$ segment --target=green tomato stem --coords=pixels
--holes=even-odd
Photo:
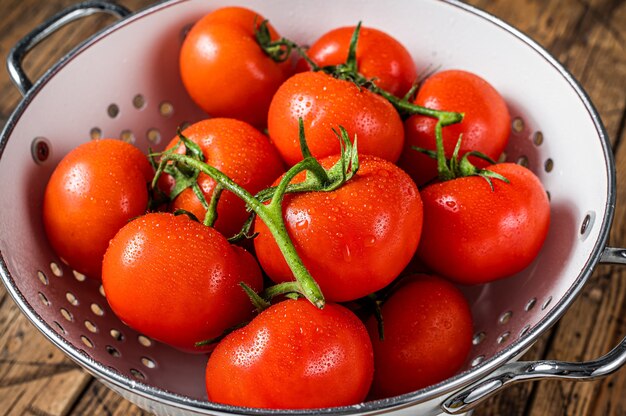
[[[221,195],[223,191],[223,187],[218,184],[214,189],[211,198],[210,202],[208,206],[206,214],[203,222],[205,226],[213,227],[218,217],[217,208],[218,203]]]
[[[302,262],[288,234],[282,218],[282,206],[278,201],[282,201],[283,195],[288,182],[285,178],[292,178],[302,171],[307,169],[310,159],[305,160],[291,168],[285,175],[278,188],[284,191],[275,193],[270,204],[265,205],[219,170],[205,163],[191,157],[174,153],[164,154],[161,164],[166,163],[170,160],[185,164],[206,174],[216,181],[226,190],[231,192],[243,200],[258,216],[268,227],[301,289],[301,293],[312,303],[320,309],[324,307],[325,301],[321,290]]]

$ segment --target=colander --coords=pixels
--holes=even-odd
[[[10,75],[25,96],[3,130],[0,145],[0,195],[11,195],[0,200],[0,273],[9,293],[33,324],[67,355],[115,391],[146,410],[162,415],[270,414],[275,415],[393,413],[403,415],[465,412],[511,382],[540,378],[593,379],[617,370],[626,361],[626,339],[605,356],[591,362],[569,363],[554,361],[516,362],[517,358],[568,309],[598,262],[626,263],[626,250],[606,246],[615,200],[615,170],[608,137],[589,98],[569,73],[541,47],[520,32],[484,12],[455,1],[417,0],[364,1],[360,0],[170,0],[133,14],[107,1],[90,1],[68,8],[37,28],[15,46],[7,60]],[[507,279],[485,285],[462,288],[469,299],[476,323],[472,352],[463,369],[454,377],[419,391],[392,398],[333,409],[280,411],[238,408],[207,402],[203,379],[206,356],[186,354],[158,343],[122,324],[109,309],[100,284],[69,268],[53,253],[45,237],[41,219],[42,199],[47,180],[62,156],[81,143],[96,137],[119,137],[146,151],[173,137],[179,125],[206,117],[187,97],[178,75],[177,56],[185,32],[196,19],[218,7],[234,4],[249,7],[266,16],[283,35],[301,43],[311,42],[329,29],[362,21],[364,25],[383,29],[407,46],[420,68],[459,68],[473,71],[490,81],[506,99],[513,117],[513,131],[506,159],[527,165],[538,175],[550,197],[552,221],[547,240],[538,258],[525,271]],[[94,13],[111,13],[121,19],[68,54],[33,85],[20,65],[25,54],[50,33],[72,20]],[[578,166],[584,157],[585,170]]]

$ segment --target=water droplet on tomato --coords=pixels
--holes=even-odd
[[[309,224],[309,221],[306,219],[302,219],[304,220],[297,221],[295,225],[295,228],[298,230],[302,230],[307,228]]]
[[[364,246],[367,247],[371,247],[375,245],[376,243],[376,237],[372,235],[371,235],[364,237]]]
[[[390,175],[389,171],[388,171],[384,169],[380,169],[377,173],[379,177],[389,177]]]
[[[350,247],[346,244],[343,249],[343,257],[345,262],[350,263],[352,260],[352,255]]]

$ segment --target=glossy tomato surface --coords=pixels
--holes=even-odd
[[[233,117],[250,123],[260,128],[266,125],[268,108],[273,95],[279,86],[292,73],[291,62],[276,63],[259,45],[254,32],[265,18],[251,10],[239,7],[224,7],[211,12],[195,23],[187,35],[181,49],[179,62],[182,80],[186,90],[199,107],[214,117]],[[273,41],[280,37],[269,24],[270,35]]]
[[[218,169],[253,195],[271,185],[284,171],[284,165],[277,151],[265,135],[247,123],[235,119],[215,118],[198,122],[185,129],[182,133],[201,148],[206,163]],[[249,215],[242,200],[229,191],[224,191],[221,195],[217,209],[218,217],[214,227],[228,237],[237,233]],[[171,206],[172,211],[182,209],[189,211],[202,221],[206,213],[206,209],[191,188],[187,188],[175,198]],[[206,174],[200,173],[197,181],[208,203],[211,199],[217,183]],[[170,175],[164,175],[159,185],[169,193],[174,183]],[[168,149],[177,145],[181,141],[176,137],[167,145]],[[185,147],[181,144],[176,152],[185,154]]]
[[[148,185],[153,175],[153,170],[146,156],[130,144],[115,139],[103,139],[84,143],[67,154],[56,167],[46,187],[43,205],[43,221],[48,239],[52,247],[59,257],[77,271],[99,280],[101,273],[102,259],[110,240],[130,219],[146,212],[148,203]]]
[[[422,203],[416,186],[406,173],[390,162],[370,156],[361,156],[359,172],[341,187],[333,192],[311,192],[286,195],[283,204],[283,214],[288,232],[303,263],[320,286],[325,298],[334,301],[346,301],[356,299],[383,288],[397,277],[413,256],[417,247],[422,226]],[[254,241],[257,256],[264,270],[274,282],[291,281],[293,275],[265,224],[257,218],[254,231],[260,233]],[[321,164],[326,168],[332,167],[338,156],[322,159]],[[302,174],[294,182],[303,180]]]
[[[510,183],[497,179],[492,179],[493,191],[484,178],[473,176],[430,185],[420,191],[424,204],[424,227],[418,253],[419,258],[432,270],[457,282],[469,284],[484,283],[509,276],[522,270],[530,264],[537,255],[547,235],[550,219],[550,207],[548,197],[539,179],[528,169],[514,163],[502,163],[485,168],[505,177]]]
[[[357,136],[359,153],[363,154],[377,156],[395,163],[401,153],[404,139],[403,126],[399,115],[390,103],[383,98],[350,82],[336,79],[324,73],[316,72],[304,72],[295,75],[287,80],[277,91],[270,106],[268,117],[269,135],[283,158],[288,165],[293,165],[302,159],[299,142],[298,127],[299,118],[303,118],[307,142],[313,155],[318,158],[329,156],[340,153],[340,142],[332,129],[339,131],[340,126],[345,127],[352,141]]]
[[[370,396],[377,399],[395,396],[417,390],[442,381],[454,375],[461,367],[467,358],[472,345],[473,324],[470,308],[462,293],[454,286],[444,279],[426,275],[412,275],[405,278],[383,304],[381,309],[384,325],[384,340],[380,339],[376,318],[371,317],[367,324],[374,350],[375,362],[375,375]]]
[[[470,151],[478,151],[497,161],[507,145],[511,131],[509,110],[505,101],[498,91],[485,80],[477,75],[466,71],[454,70],[446,70],[435,74],[428,78],[420,88],[414,102],[419,105],[440,110],[459,112],[464,114],[463,121],[443,128],[443,140],[446,157],[451,157],[458,140],[462,138],[459,155],[461,156]],[[407,171],[420,187],[437,176],[437,165],[435,160],[413,149],[412,146],[436,151],[435,132],[436,119],[415,114],[405,121],[405,140],[404,149],[398,163],[400,167]],[[484,166],[489,163],[471,156],[470,160],[478,166]]]
[[[417,78],[416,66],[408,50],[397,40],[388,34],[375,28],[361,27],[356,50],[356,56],[358,71],[368,79],[374,79],[377,86],[399,97],[407,93]],[[307,51],[307,55],[320,67],[345,63],[347,59],[351,38],[356,26],[349,26],[331,30],[315,41]],[[306,62],[302,60],[297,63],[300,70],[310,68]]]
[[[351,311],[337,304],[329,303],[321,310],[304,299],[296,300],[287,300],[272,306],[259,315],[247,326],[230,334],[218,345],[209,359],[206,370],[206,383],[209,400],[232,405],[258,408],[293,409],[332,407],[360,403],[365,397],[372,381],[373,365],[372,348],[365,326]]]
[[[107,299],[115,314],[126,324],[145,335],[180,349],[190,351],[203,351],[207,347],[195,347],[195,343],[219,337],[226,330],[252,317],[253,306],[238,283],[244,282],[258,292],[262,287],[262,279],[259,267],[253,257],[241,248],[229,244],[225,237],[212,228],[190,219],[186,215],[177,216],[167,213],[151,213],[133,220],[118,232],[107,250],[104,258],[102,280]]]

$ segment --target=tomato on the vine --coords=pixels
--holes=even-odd
[[[417,77],[416,65],[407,49],[397,40],[385,32],[373,28],[361,27],[356,52],[356,60],[359,72],[368,79],[374,79],[377,86],[400,98],[409,91]],[[343,64],[347,60],[350,43],[355,26],[339,28],[329,31],[312,44],[307,53],[310,59],[320,67]],[[310,68],[305,60],[299,60],[298,65],[298,70],[304,70]]]
[[[196,104],[213,117],[233,117],[250,123],[259,128],[266,126],[268,108],[273,95],[279,86],[292,72],[291,64],[288,60],[278,62],[268,55],[258,42],[255,33],[265,19],[253,11],[239,7],[226,7],[215,10],[196,22],[185,38],[181,49],[179,62],[182,81],[187,91]],[[271,40],[277,40],[279,36],[271,25],[267,24]]]
[[[145,213],[148,207],[148,185],[153,175],[153,170],[146,156],[130,144],[114,139],[102,139],[84,143],[74,149],[63,158],[52,174],[46,188],[43,205],[43,221],[47,237],[55,253],[74,270],[100,280],[102,259],[111,238],[132,218]]]
[[[215,118],[198,122],[186,128],[182,134],[201,148],[205,162],[223,172],[249,192],[254,194],[270,185],[285,170],[282,161],[277,151],[265,135],[247,123],[235,119]],[[238,233],[248,216],[244,202],[229,191],[225,191],[221,194],[217,208],[217,220],[214,227],[228,237]],[[207,211],[198,197],[191,188],[185,188],[174,200],[171,205],[172,210],[183,209],[192,213],[199,219],[203,219]],[[200,173],[197,181],[206,201],[210,201],[217,183],[206,174]],[[169,193],[173,185],[172,178],[168,175],[163,175],[159,185]],[[180,142],[179,138],[174,138],[166,149],[172,148]],[[181,144],[176,151],[181,154],[185,153],[185,146]]]
[[[530,264],[537,255],[547,235],[550,219],[550,207],[547,195],[540,181],[528,168],[512,163],[501,163],[484,168],[505,178],[508,182],[496,178],[490,179],[491,186],[484,177],[468,176],[429,185],[420,191],[424,206],[424,225],[420,245],[417,252],[419,257],[430,269],[443,276],[461,283],[471,284],[484,283],[509,276],[522,270]]]
[[[295,75],[287,80],[277,91],[270,106],[268,117],[269,136],[288,165],[293,165],[302,159],[298,136],[298,120],[302,117],[307,135],[307,142],[314,157],[319,158],[340,153],[340,142],[333,132],[341,126],[346,129],[351,139],[357,137],[359,153],[363,154],[377,156],[395,163],[400,155],[404,139],[402,122],[397,112],[387,100],[364,88],[359,87],[351,82],[334,78],[326,73],[318,72],[304,72]]]
[[[112,310],[125,323],[143,334],[180,349],[190,351],[203,351],[208,347],[196,347],[196,343],[216,338],[232,327],[252,317],[253,305],[238,283],[243,282],[258,292],[262,287],[262,278],[258,265],[252,256],[241,248],[230,244],[222,234],[184,215],[175,216],[168,213],[151,213],[131,221],[118,232],[112,240],[104,256],[102,275],[103,287]]]
[[[471,312],[467,301],[457,288],[445,280],[437,277],[425,275],[412,275],[404,278],[383,303],[381,309],[384,336],[381,341],[377,321],[373,316],[368,320],[367,325],[374,351],[375,363],[374,378],[370,395],[377,399],[399,395],[420,389],[444,380],[452,376],[461,368],[467,357],[472,345],[473,326]]]
[[[230,334],[218,344],[209,359],[206,370],[206,385],[209,400],[230,405],[261,408],[286,409],[334,407],[359,403],[364,399],[370,387],[373,371],[372,347],[364,325],[350,310],[337,304],[329,303],[320,310],[304,299],[281,301],[263,311],[246,326]]]
[[[332,301],[347,301],[365,296],[386,286],[397,277],[413,256],[419,242],[422,225],[422,204],[418,190],[409,176],[392,163],[379,158],[364,155],[360,157],[360,167],[355,176],[339,188],[329,192],[310,192],[284,195],[283,214],[287,231],[303,263],[319,285],[325,297]],[[265,223],[257,218],[254,229],[258,234],[254,241],[256,254],[263,269],[274,282],[284,282],[293,280],[293,275]],[[332,166],[339,156],[332,156],[319,161],[324,168]],[[304,174],[299,174],[291,183],[298,183],[304,179]]]
[[[471,151],[478,151],[497,161],[507,145],[511,130],[509,110],[505,101],[495,88],[486,81],[473,73],[457,70],[447,70],[432,75],[421,86],[415,99],[414,104],[434,109],[464,113],[463,122],[443,127],[443,138],[446,157],[451,157],[458,140],[462,137],[459,157]],[[437,163],[431,158],[413,149],[412,146],[435,151],[435,127],[437,120],[431,117],[414,115],[405,120],[405,140],[404,149],[398,163],[415,181],[419,187],[437,176]],[[469,157],[477,167],[484,167],[487,163],[477,158]]]

